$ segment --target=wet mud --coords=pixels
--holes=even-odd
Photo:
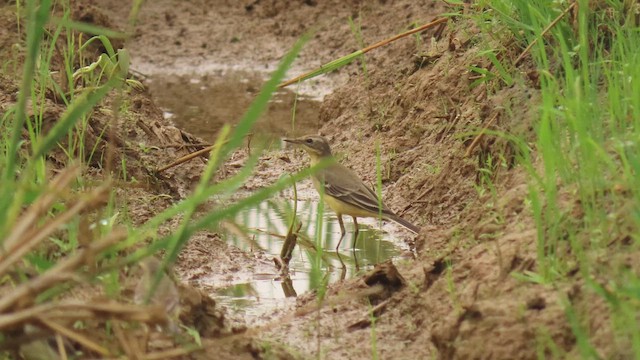
[[[236,196],[243,196],[307,165],[304,155],[281,146],[280,137],[318,132],[330,140],[339,159],[369,183],[376,183],[376,157],[380,158],[384,201],[395,211],[423,228],[417,237],[390,225],[365,220],[354,252],[347,237],[337,254],[334,250],[339,234],[333,213],[326,212],[321,233],[315,230],[316,198],[308,180],[298,185],[307,238],[323,246],[324,261],[316,262],[317,253],[301,245],[293,254],[291,283],[284,282],[273,262],[288,226],[281,207],[291,205],[295,196],[289,189],[275,199],[240,214],[227,228],[195,234],[180,255],[174,269],[178,278],[192,289],[193,308],[214,310],[222,326],[204,336],[216,340],[223,334],[245,334],[240,344],[234,336],[220,344],[221,353],[197,352],[192,358],[317,358],[374,359],[401,359],[536,358],[540,329],[569,355],[577,355],[576,340],[566,320],[559,294],[565,294],[586,310],[602,305],[576,283],[561,290],[519,281],[511,274],[536,268],[535,224],[526,203],[527,185],[523,171],[514,166],[514,152],[506,141],[487,136],[470,152],[473,135],[497,115],[493,130],[529,136],[531,115],[538,100],[534,84],[519,84],[489,92],[485,87],[471,87],[468,68],[477,63],[479,50],[472,40],[477,31],[471,23],[450,23],[444,37],[433,38],[433,31],[393,43],[366,56],[364,65],[359,61],[299,89],[281,91],[254,130],[274,145],[261,155],[253,175]],[[123,123],[121,133],[128,141],[145,144],[150,151],[135,154],[136,160],[130,162],[129,176],[149,180],[144,187],[117,189],[137,225],[191,192],[205,165],[200,159],[166,171],[160,182],[151,181],[146,170],[183,155],[212,140],[221,124],[237,122],[271,68],[300,36],[313,29],[313,34],[289,76],[332,60],[359,48],[348,21],[350,17],[359,24],[366,45],[405,30],[412,23],[424,24],[448,10],[443,1],[207,1],[164,0],[144,3],[134,37],[129,44],[133,67],[147,89],[131,95],[133,121]],[[80,8],[108,19],[109,26],[125,28],[129,2],[114,0],[81,1]],[[232,175],[248,156],[250,145],[233,154],[218,177]],[[487,157],[499,158],[503,163],[490,170],[494,193],[482,190]],[[2,79],[1,106],[12,103],[13,80]],[[315,270],[329,275],[328,287],[320,292]],[[178,226],[179,218],[162,225],[158,233],[167,233]],[[193,324],[203,312],[192,312],[180,320]],[[345,259],[346,275],[342,276],[338,254]],[[238,236],[237,225],[247,228],[244,236]]]
[[[264,81],[263,74],[246,71],[227,71],[201,75],[156,74],[149,77],[144,82],[148,87],[151,95],[155,102],[163,111],[163,116],[181,129],[212,142],[222,125],[239,121],[259,91]],[[259,140],[268,141],[278,145],[281,138],[286,136],[295,137],[317,132],[321,125],[319,121],[319,102],[308,96],[295,94],[286,88],[275,93],[266,112],[262,115],[254,127],[252,133]],[[296,117],[292,117],[294,107]]]

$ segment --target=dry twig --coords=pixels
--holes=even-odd
[[[381,41],[360,50],[362,54],[364,54],[379,47],[381,47],[399,39],[416,33],[424,31],[430,28],[448,21],[448,18],[439,18],[429,23],[410,30],[387,39]],[[278,85],[279,88],[283,88],[298,82],[312,74],[318,70],[312,70],[294,78],[284,82]]]
[[[541,38],[554,26],[569,12],[577,5],[577,1],[575,1],[566,9],[547,26],[542,32],[539,37],[538,37],[531,42],[516,59],[513,66],[517,66],[523,59],[530,50],[537,42]]]
[[[79,344],[87,349],[98,353],[103,356],[109,356],[110,352],[107,349],[85,336],[46,318],[42,317],[43,318],[39,318],[40,322],[48,327],[55,332]]]
[[[184,156],[165,166],[156,170],[159,173],[181,164],[190,160],[196,157],[201,156],[210,152],[214,147],[214,145],[212,145]]]
[[[474,139],[470,145],[468,147],[465,153],[464,157],[468,157],[472,154],[471,153],[483,137],[485,132],[494,122],[497,118],[499,113],[495,113],[494,115],[489,121],[486,125]]]
[[[166,315],[162,308],[158,305],[151,305],[145,306],[112,302],[96,303],[89,303],[77,300],[71,300],[60,303],[46,303],[22,310],[3,315],[0,315],[0,332],[5,332],[9,330],[21,327],[27,323],[34,322],[44,316],[48,319],[55,320],[75,321],[79,320],[94,319],[102,317],[110,319],[148,323],[160,323],[166,320]]]
[[[385,310],[391,299],[388,299],[383,301],[374,307],[368,310],[364,316],[364,318],[356,322],[349,325],[348,329],[352,330],[361,329],[370,326],[372,322],[372,317],[379,317],[384,310]]]

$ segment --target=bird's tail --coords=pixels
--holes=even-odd
[[[416,234],[420,233],[420,228],[399,216],[395,214],[391,213],[392,214],[386,214],[386,218],[389,220],[393,221],[411,231]]]

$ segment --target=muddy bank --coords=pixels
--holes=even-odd
[[[260,158],[253,175],[240,190],[241,197],[271,183],[283,173],[292,173],[305,165],[305,157],[279,146],[278,137],[318,131],[330,140],[338,158],[371,184],[376,182],[376,155],[379,151],[386,204],[424,229],[417,238],[390,229],[389,243],[398,242],[399,254],[390,255],[400,275],[393,278],[393,267],[373,268],[373,259],[363,272],[350,272],[355,278],[332,282],[321,302],[316,291],[302,292],[253,315],[260,327],[247,320],[246,310],[231,310],[237,299],[258,307],[265,296],[245,284],[262,280],[271,282],[279,276],[272,262],[273,251],[231,242],[225,229],[195,234],[179,257],[174,270],[181,281],[191,286],[182,301],[197,300],[196,310],[181,318],[189,326],[204,312],[213,312],[220,328],[200,335],[230,358],[331,358],[370,359],[376,352],[380,358],[535,358],[541,329],[563,352],[576,353],[576,340],[566,320],[559,293],[588,309],[593,297],[582,292],[579,280],[559,290],[519,281],[511,274],[536,269],[535,225],[525,201],[527,186],[523,171],[514,166],[516,153],[507,142],[488,135],[470,148],[480,128],[527,136],[538,99],[535,85],[526,82],[489,91],[485,86],[472,87],[469,66],[479,64],[474,25],[463,21],[450,23],[442,36],[434,40],[432,31],[393,43],[366,56],[366,73],[358,62],[316,81],[302,92],[324,102],[296,108],[300,128],[289,127],[289,121],[263,119],[255,131],[267,133],[272,146]],[[129,115],[119,123],[119,137],[136,146],[123,146],[119,155],[127,160],[126,173],[141,182],[138,187],[120,187],[116,193],[137,225],[188,195],[200,178],[205,163],[201,158],[155,176],[155,168],[204,146],[221,123],[237,117],[256,91],[259,81],[302,34],[313,28],[313,35],[290,74],[309,69],[359,48],[358,40],[349,24],[349,16],[359,25],[366,45],[431,20],[447,10],[440,1],[252,1],[162,1],[145,3],[129,47],[134,67],[147,89],[128,93]],[[105,21],[100,24],[125,28],[129,2],[98,0],[82,2],[76,10]],[[234,175],[246,160],[252,147],[248,144],[230,157],[217,179]],[[14,102],[15,80],[2,81],[2,106]],[[290,95],[276,105],[275,118],[285,117],[297,100]],[[158,234],[167,234],[179,226],[177,218],[161,226]],[[224,95],[238,101],[230,112],[223,109],[231,100],[216,101]],[[310,198],[315,196],[307,181],[298,190]],[[217,358],[221,353],[194,353],[195,358]],[[109,121],[97,112],[95,124]],[[241,293],[225,303],[228,291]],[[290,189],[277,198],[293,199]],[[100,174],[100,164],[93,164],[92,172]],[[63,110],[55,103],[51,113]],[[228,84],[216,91],[218,81]],[[213,122],[212,114],[225,114]]]
[[[304,357],[314,356],[317,352],[350,358],[370,359],[374,350],[383,358],[414,357],[463,358],[485,354],[499,358],[532,357],[537,344],[531,334],[541,327],[549,328],[554,337],[564,338],[564,348],[571,349],[573,336],[563,320],[563,313],[554,293],[523,285],[510,276],[510,272],[530,269],[535,255],[533,226],[523,204],[526,193],[522,174],[512,169],[513,159],[508,157],[491,172],[502,201],[479,191],[486,159],[508,150],[509,145],[488,137],[469,154],[465,154],[473,139],[472,134],[461,138],[459,134],[475,132],[497,115],[494,129],[519,132],[526,131],[531,109],[527,104],[536,104],[535,92],[526,85],[500,90],[490,96],[484,87],[470,88],[468,66],[476,62],[478,49],[468,42],[473,34],[454,31],[458,26],[452,24],[447,35],[435,43],[427,33],[418,41],[401,41],[368,56],[366,76],[355,64],[341,71],[341,76],[350,75],[348,81],[326,97],[320,108],[320,132],[329,138],[339,158],[370,183],[375,183],[375,152],[380,148],[385,198],[391,207],[426,229],[415,241],[407,240],[418,249],[418,260],[397,260],[400,272],[406,280],[406,286],[386,299],[373,300],[366,295],[368,286],[359,279],[329,285],[329,295],[319,310],[314,295],[302,295],[292,318],[291,310],[274,312],[271,324],[258,334],[263,339],[287,344]],[[323,26],[298,60],[310,69],[318,58],[325,62],[355,49],[355,43],[322,41],[331,38],[352,39],[345,25],[346,15],[356,16],[369,43],[399,31],[409,19],[432,19],[445,9],[430,3],[395,2],[391,4],[351,4],[352,8],[337,7],[340,16],[318,20]],[[187,49],[179,55],[157,49],[136,58],[158,66],[166,63],[201,62],[224,63],[227,53],[254,63],[264,61],[269,69],[278,56],[268,50],[246,52],[248,37],[230,42],[240,18],[246,22],[257,21],[266,29],[277,29],[295,21],[299,11],[304,19],[327,10],[320,7],[300,5],[292,12],[267,11],[277,3],[262,4],[264,10],[231,8],[219,12],[230,14],[223,32],[213,37],[217,52],[179,43]],[[303,26],[294,32],[265,31],[251,49],[291,42],[307,28]],[[181,30],[166,30],[165,34],[142,30],[137,40],[143,50],[148,42],[158,47]],[[175,24],[216,15],[191,9],[183,17],[166,15]],[[293,168],[276,160],[289,154],[281,152],[265,160],[279,171],[289,171]],[[366,321],[370,307],[381,305],[375,325]],[[165,21],[159,14],[167,9],[160,6],[152,11],[156,24]],[[519,115],[507,117],[499,109],[506,108]],[[261,173],[266,184],[273,174]],[[198,35],[198,26],[186,32]]]

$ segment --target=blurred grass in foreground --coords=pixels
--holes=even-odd
[[[121,300],[119,278],[124,268],[160,251],[165,253],[162,270],[173,262],[192,234],[200,230],[216,228],[221,220],[232,217],[245,207],[257,204],[290,185],[292,179],[286,178],[243,199],[193,219],[196,207],[215,195],[228,195],[240,186],[252,172],[260,153],[256,151],[236,175],[216,183],[211,182],[213,175],[226,158],[239,147],[264,109],[306,39],[297,42],[268,81],[244,116],[232,130],[227,126],[220,132],[201,180],[193,194],[157,215],[139,227],[121,223],[114,191],[111,170],[108,164],[102,169],[103,180],[88,186],[84,171],[95,149],[85,147],[84,134],[95,107],[108,98],[119,98],[131,86],[140,86],[128,77],[128,56],[125,50],[115,51],[108,36],[118,34],[112,31],[70,21],[69,2],[33,1],[17,2],[16,10],[28,16],[20,20],[26,30],[26,50],[23,67],[23,76],[17,103],[2,118],[3,134],[0,138],[0,232],[0,285],[4,289],[0,297],[0,348],[12,350],[12,339],[23,334],[28,338],[27,329],[34,327],[44,334],[57,334],[75,342],[84,355],[116,356],[126,353],[113,331],[119,321],[155,323],[162,320],[163,314],[152,306],[138,306],[112,301],[100,302],[73,300],[74,286],[98,287],[113,300]],[[43,130],[42,110],[49,90],[66,105],[66,109],[47,131]],[[50,180],[48,154],[61,147],[66,157],[66,166],[55,171],[59,174]],[[107,52],[88,64],[82,53],[92,42],[100,42]],[[63,51],[62,76],[55,76],[52,53],[62,38],[66,45]],[[176,216],[181,217],[181,226],[169,235],[161,236],[156,232],[160,224]],[[76,28],[96,34],[85,42]],[[291,176],[294,181],[309,175],[309,169]],[[137,2],[132,8],[132,23],[140,6]],[[153,284],[160,282],[163,271],[158,271]],[[52,24],[52,13],[63,15]],[[115,126],[119,114],[115,113],[111,125]],[[154,284],[146,298],[152,297]],[[67,148],[60,142],[66,138]],[[126,168],[126,158],[120,161]],[[95,334],[96,327],[103,331]],[[24,128],[29,136],[24,138]],[[89,320],[93,327],[86,327]]]

